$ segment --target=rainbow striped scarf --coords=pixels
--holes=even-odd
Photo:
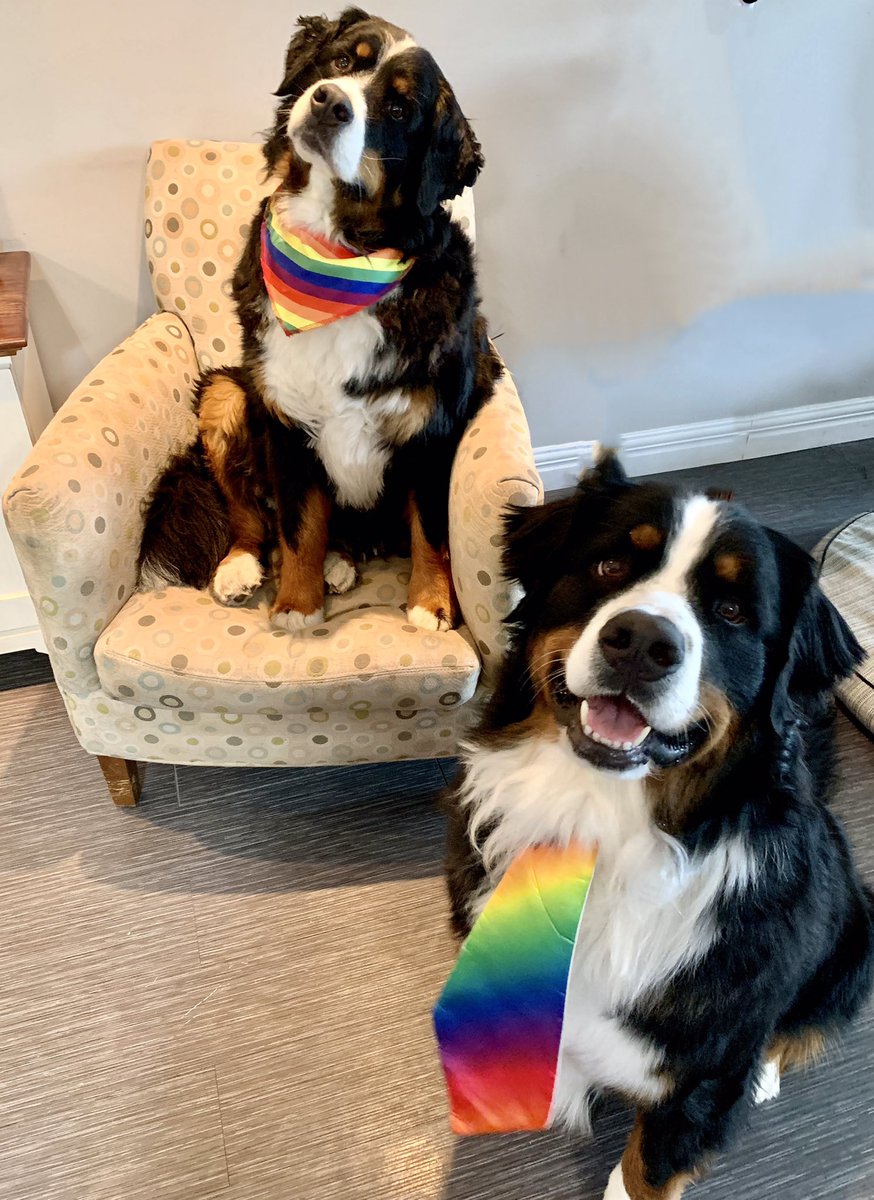
[[[391,249],[377,250],[368,255],[359,255],[344,246],[329,241],[303,226],[286,229],[280,227],[272,200],[262,222],[261,241],[261,264],[265,286],[275,315],[288,336],[323,326],[372,306],[394,290],[413,264],[411,260],[404,260],[399,252]]]
[[[459,1135],[539,1130],[552,1124],[554,1097],[562,1053],[562,1034],[567,986],[576,939],[595,867],[597,848],[573,843],[566,848],[544,845],[527,850],[511,863],[461,948],[460,956],[434,1010],[434,1024],[449,1096],[452,1128]]]

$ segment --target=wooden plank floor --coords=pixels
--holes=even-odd
[[[80,750],[40,658],[10,656],[0,660],[0,1194],[2,1200],[448,1200],[598,1200],[629,1128],[629,1114],[616,1103],[597,1112],[594,1142],[578,1145],[557,1134],[454,1141],[448,1131],[428,1012],[453,959],[442,884],[443,826],[432,801],[445,776],[436,762],[318,771],[149,768],[142,807],[124,812],[111,806],[96,762]],[[781,1099],[752,1116],[749,1132],[694,1194],[704,1200],[868,1200],[874,1195],[874,1021],[870,1012],[826,1065],[786,1082]],[[874,744],[842,717],[839,742],[844,776],[839,804],[869,878],[874,882]],[[755,503],[774,503],[779,520],[818,536],[821,509],[797,507],[803,476],[819,480],[808,457],[787,466],[770,461],[770,486],[789,498],[781,509],[761,479]],[[827,512],[831,524],[864,506],[858,477]]]

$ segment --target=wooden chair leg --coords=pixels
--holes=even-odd
[[[136,806],[140,797],[141,789],[141,771],[139,762],[110,756],[97,756],[114,804],[118,806]]]

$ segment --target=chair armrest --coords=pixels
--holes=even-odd
[[[543,502],[543,487],[534,462],[528,425],[511,375],[505,370],[491,399],[483,407],[466,430],[455,457],[450,486],[449,517],[450,556],[453,578],[464,620],[472,634],[482,658],[485,681],[494,681],[507,641],[507,631],[502,622],[517,601],[517,587],[509,585],[502,575],[503,515],[509,505],[532,506]]]
[[[83,696],[99,686],[92,650],[101,631],[117,613],[136,586],[136,564],[143,525],[143,503],[169,458],[194,438],[193,389],[198,370],[192,339],[180,319],[162,312],[148,319],[132,336],[104,358],[55,415],[8,486],[2,502],[8,529],[34,602],[56,677],[66,690]]]

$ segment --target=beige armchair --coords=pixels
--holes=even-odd
[[[137,591],[136,568],[144,502],[169,457],[195,436],[191,391],[200,368],[237,361],[240,342],[228,285],[253,210],[267,189],[259,145],[167,140],[154,145],[149,159],[145,222],[147,254],[159,311],[99,364],[58,412],[9,486],[3,501],[7,524],[35,603],[56,678],[81,745],[101,760],[115,803],[136,803],[139,762],[281,766],[317,766],[453,755],[487,688],[505,642],[501,621],[512,601],[500,571],[500,516],[507,503],[531,506],[543,498],[524,415],[509,374],[464,435],[453,470],[450,505],[452,571],[465,624],[451,632],[429,633],[407,623],[404,608],[410,563],[400,558],[366,563],[360,585],[344,596],[328,597],[324,623],[298,635],[270,628],[264,588],[242,609],[228,609],[196,590]],[[465,196],[454,215],[473,231],[472,201]]]

